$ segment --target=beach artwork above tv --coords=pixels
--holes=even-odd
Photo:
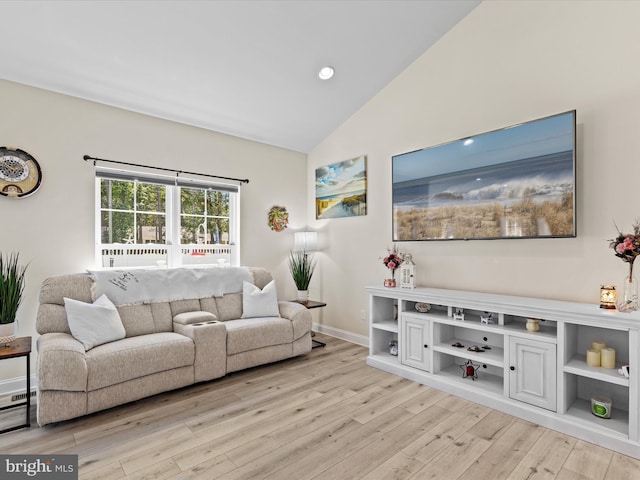
[[[356,216],[366,215],[366,156],[361,156],[356,158],[324,166],[316,169],[316,219],[323,219]]]
[[[575,110],[559,114],[408,153],[392,156],[393,241],[428,240],[576,237],[575,188],[576,170],[575,128],[576,122]]]

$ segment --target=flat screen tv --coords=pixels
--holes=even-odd
[[[575,183],[576,177],[576,112],[573,110],[420,150],[392,156],[393,240],[398,241],[495,239],[576,237]]]

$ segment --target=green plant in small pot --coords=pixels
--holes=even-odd
[[[298,291],[297,300],[302,301],[308,301],[308,288],[315,269],[316,264],[308,253],[300,252],[291,252],[289,259],[289,267],[295,284]]]
[[[19,253],[4,254],[0,251],[0,344],[5,344],[14,340],[16,330],[15,325],[17,312],[22,300],[25,282],[25,273],[28,266],[19,264]]]

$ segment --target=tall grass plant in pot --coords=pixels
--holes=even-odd
[[[292,277],[298,291],[297,300],[302,301],[308,301],[308,288],[315,269],[316,263],[310,256],[310,254],[302,252],[291,252],[289,259],[289,266]]]
[[[26,265],[20,265],[19,260],[19,253],[13,253],[7,254],[0,252],[0,344],[5,344],[14,340],[16,331],[16,320],[17,312],[22,300],[24,292]]]

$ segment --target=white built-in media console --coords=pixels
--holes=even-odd
[[[462,291],[425,288],[408,289],[377,287],[367,287],[370,301],[370,351],[367,361],[369,365],[513,415],[640,459],[640,406],[639,391],[640,369],[640,312],[624,313],[602,309],[597,305]],[[615,350],[616,368],[587,365],[586,354],[594,342]],[[610,419],[592,414],[593,397],[611,399]],[[538,319],[539,330],[534,332],[526,329],[527,319]],[[629,377],[617,371],[624,365],[629,365]]]

